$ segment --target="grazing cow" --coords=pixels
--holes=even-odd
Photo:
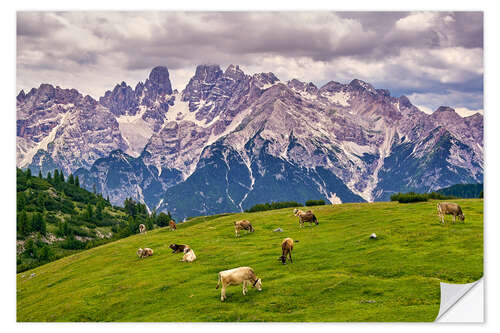
[[[460,206],[458,204],[452,203],[443,202],[437,204],[437,209],[439,218],[442,224],[443,222],[444,224],[444,214],[453,215],[453,221],[455,224],[457,215],[462,222],[465,220],[465,217]]]
[[[139,227],[140,234],[141,233],[145,233],[146,231],[146,226],[144,224],[140,224]]]
[[[239,231],[245,229],[243,230],[247,230],[249,232],[254,232],[254,229],[250,222],[247,220],[240,220],[242,221],[238,221],[234,222],[236,238],[240,236]]]
[[[183,251],[187,248],[190,248],[189,245],[181,244],[170,244],[169,247],[174,251],[171,253],[176,253],[185,252]]]
[[[189,248],[185,248],[183,252],[184,252],[184,255],[181,261],[186,262],[194,262],[192,261],[196,260],[196,256],[193,250],[188,247]]]
[[[294,240],[290,238],[285,238],[282,242],[282,256],[279,257],[278,260],[281,260],[283,264],[287,264],[286,263],[287,256],[289,256],[290,262],[293,263],[292,257],[291,254],[292,251],[294,246]],[[295,242],[298,242],[296,239]]]
[[[153,250],[149,248],[143,248],[145,249],[140,248],[137,250],[137,254],[139,258],[143,258],[154,255],[153,254]]]
[[[218,273],[218,281],[216,287],[217,290],[222,282],[221,297],[221,301],[224,301],[226,298],[226,287],[230,285],[239,285],[241,282],[243,285],[243,295],[246,295],[247,289],[248,284],[252,284],[252,286],[256,288],[260,291],[262,290],[262,283],[261,279],[257,277],[251,267],[239,267],[233,269],[222,271]]]
[[[174,220],[170,220],[169,225],[171,231],[177,230],[176,229],[176,224]]]
[[[309,210],[305,212],[301,211],[303,210],[294,209],[293,212],[294,215],[298,217],[299,217],[299,221],[300,227],[303,227],[304,226],[304,222],[315,223],[315,225],[318,225],[319,224],[317,219],[313,213]]]

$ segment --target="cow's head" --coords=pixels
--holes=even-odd
[[[286,264],[286,256],[281,255],[283,256],[278,257],[278,261],[280,261],[283,263],[281,264]]]
[[[459,219],[463,222],[465,220],[465,216],[462,212],[462,214],[458,215]]]
[[[298,209],[295,208],[293,211],[293,214],[296,215],[297,215]]]
[[[143,249],[141,248],[140,247],[137,251],[138,258],[139,257],[141,257],[143,252]]]
[[[253,284],[253,287],[257,288],[258,291],[262,291],[262,282],[260,278],[257,278]]]

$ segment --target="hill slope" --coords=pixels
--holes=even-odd
[[[312,207],[319,220],[319,226],[300,228],[290,209],[197,218],[178,226],[178,231],[170,232],[165,228],[155,230],[144,235],[136,235],[73,255],[17,275],[17,321],[433,321],[438,314],[440,299],[439,282],[466,283],[479,279],[483,274],[483,200],[458,200],[464,211],[467,222],[451,224],[449,216],[445,225],[438,224],[434,202],[400,204],[392,202],[352,204]],[[252,267],[263,282],[263,292],[250,289],[247,296],[242,296],[241,287],[228,287],[226,303],[220,302],[220,290],[215,289],[218,271],[247,265]],[[280,243],[285,236],[298,240],[293,253],[294,263],[283,266],[276,258],[281,254]],[[181,254],[171,254],[169,243],[190,244],[199,259],[193,263],[179,262]],[[234,237],[233,220],[247,218],[254,224],[256,231],[250,234],[243,233],[239,240]],[[155,251],[153,257],[139,260],[135,254],[138,247],[151,247]],[[373,231],[378,235],[377,241],[368,238]],[[277,227],[284,228],[284,233],[272,232]]]

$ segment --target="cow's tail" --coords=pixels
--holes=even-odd
[[[294,240],[294,242],[299,242],[299,240]]]
[[[218,281],[216,287],[216,289],[218,289],[221,281],[221,276],[219,272],[218,277]]]

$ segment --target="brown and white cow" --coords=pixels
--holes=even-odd
[[[458,204],[445,202],[442,202],[437,204],[437,206],[438,216],[442,224],[443,222],[444,224],[444,214],[453,215],[453,221],[455,224],[457,215],[461,221],[465,221],[465,217],[460,206]]]
[[[215,289],[218,289],[220,284],[222,284],[221,295],[221,301],[224,301],[226,298],[226,287],[230,285],[236,285],[243,284],[243,295],[246,295],[247,291],[247,286],[250,284],[258,290],[261,291],[262,289],[262,283],[261,279],[257,277],[251,267],[240,267],[232,269],[223,271],[218,273],[218,282]]]
[[[239,232],[241,231],[239,230],[246,230],[249,232],[254,232],[254,229],[250,221],[246,220],[240,220],[242,221],[238,221],[234,222],[236,238],[240,236]]]
[[[143,258],[154,255],[153,254],[153,250],[150,248],[143,248],[145,249],[140,248],[137,250],[137,254],[139,258]]]
[[[170,220],[169,225],[170,230],[172,231],[176,230],[176,224],[174,220]]]
[[[305,212],[301,211],[303,210],[294,209],[293,212],[294,215],[298,217],[299,217],[299,221],[300,227],[303,227],[304,226],[304,222],[315,223],[315,225],[318,225],[319,224],[317,219],[315,215],[309,210]]]
[[[145,233],[146,231],[146,226],[144,224],[140,224],[139,227],[140,234],[141,233]]]
[[[187,247],[189,248],[185,248],[183,252],[184,252],[184,255],[181,261],[186,262],[194,262],[192,261],[196,260],[196,256],[194,252],[191,248]]]

